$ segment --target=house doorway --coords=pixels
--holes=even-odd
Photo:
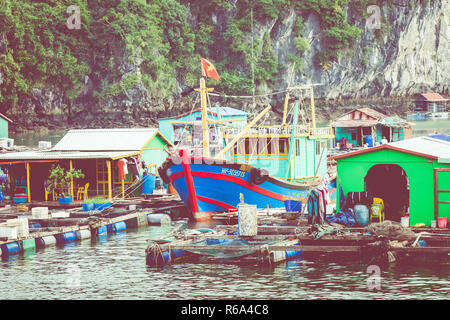
[[[388,220],[400,222],[402,215],[407,212],[409,205],[409,180],[404,170],[400,166],[392,164],[380,164],[372,167],[368,172],[365,178],[366,191],[370,192],[375,197],[383,199],[385,210],[385,219]]]

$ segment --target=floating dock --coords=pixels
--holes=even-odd
[[[178,196],[174,195],[159,195],[146,200],[139,198],[119,201],[109,208],[99,211],[83,211],[80,204],[74,204],[64,207],[50,204],[46,207],[40,207],[43,203],[32,203],[0,208],[0,255],[4,257],[19,254],[53,245],[68,243],[96,237],[100,235],[105,235],[109,233],[123,231],[130,228],[137,228],[150,225],[156,225],[169,224],[173,221],[182,219],[186,214],[186,210]],[[48,218],[34,218],[30,213],[34,208],[43,208],[49,211]]]
[[[150,240],[146,252],[146,264],[152,266],[159,266],[182,262],[208,261],[214,263],[240,263],[258,265],[273,265],[280,262],[307,255],[324,255],[352,256],[363,263],[390,263],[419,258],[442,262],[450,262],[450,229],[424,228],[407,228],[401,229],[400,224],[384,225],[386,230],[390,227],[402,231],[388,236],[374,232],[369,232],[367,227],[351,228],[332,223],[316,226],[307,225],[307,221],[298,219],[298,213],[275,213],[271,216],[258,216],[257,235],[249,236],[240,236],[238,224],[228,224],[218,225],[213,229],[185,230],[177,234],[172,234],[162,239],[156,239]],[[216,219],[230,221],[235,218],[233,214],[219,214]]]

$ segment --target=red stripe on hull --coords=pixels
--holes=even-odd
[[[225,209],[236,209],[236,207],[234,207],[223,202],[208,198],[201,196],[197,196],[197,200],[198,200],[213,204]]]
[[[192,176],[199,177],[221,180],[232,182],[240,185],[248,189],[261,194],[268,197],[283,201],[285,200],[284,196],[264,189],[260,187],[254,185],[240,178],[235,177],[223,174],[197,171],[192,171]],[[183,177],[183,172],[179,172],[171,175],[170,179],[172,182],[182,177]]]

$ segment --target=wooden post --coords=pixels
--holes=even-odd
[[[108,197],[111,201],[112,197],[112,192],[111,175],[111,160],[108,160],[106,161],[108,173]]]
[[[31,198],[30,185],[30,167],[28,162],[26,163],[27,179],[27,197],[28,202],[31,202]]]
[[[70,189],[72,198],[74,199],[73,183],[73,178],[71,174],[71,176]],[[70,160],[70,170],[72,170],[73,166],[72,160]]]
[[[125,196],[124,191],[125,193],[124,188],[124,179],[121,179],[122,189],[122,200],[124,200]]]
[[[286,125],[286,121],[288,109],[288,105],[289,95],[290,95],[288,90],[285,97],[284,108],[282,122],[282,127],[284,128]]]

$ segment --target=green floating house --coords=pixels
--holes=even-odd
[[[342,142],[344,137],[351,147],[362,147],[366,144],[370,147],[380,144],[384,136],[389,143],[413,137],[412,136],[412,128],[410,123],[398,117],[389,117],[379,112],[369,108],[359,108],[349,112],[335,120],[331,122],[337,142]]]
[[[385,220],[399,221],[409,210],[410,225],[421,223],[430,226],[432,220],[439,218],[450,218],[450,142],[440,139],[428,137],[418,137],[352,152],[332,157],[337,163],[337,190],[341,187],[345,196],[350,192],[369,192],[375,197],[383,199],[386,211]],[[340,195],[337,191],[337,211],[339,211]]]
[[[13,144],[13,139],[9,139],[9,124],[14,122],[13,121],[4,115],[0,113],[0,147],[11,147]]]

